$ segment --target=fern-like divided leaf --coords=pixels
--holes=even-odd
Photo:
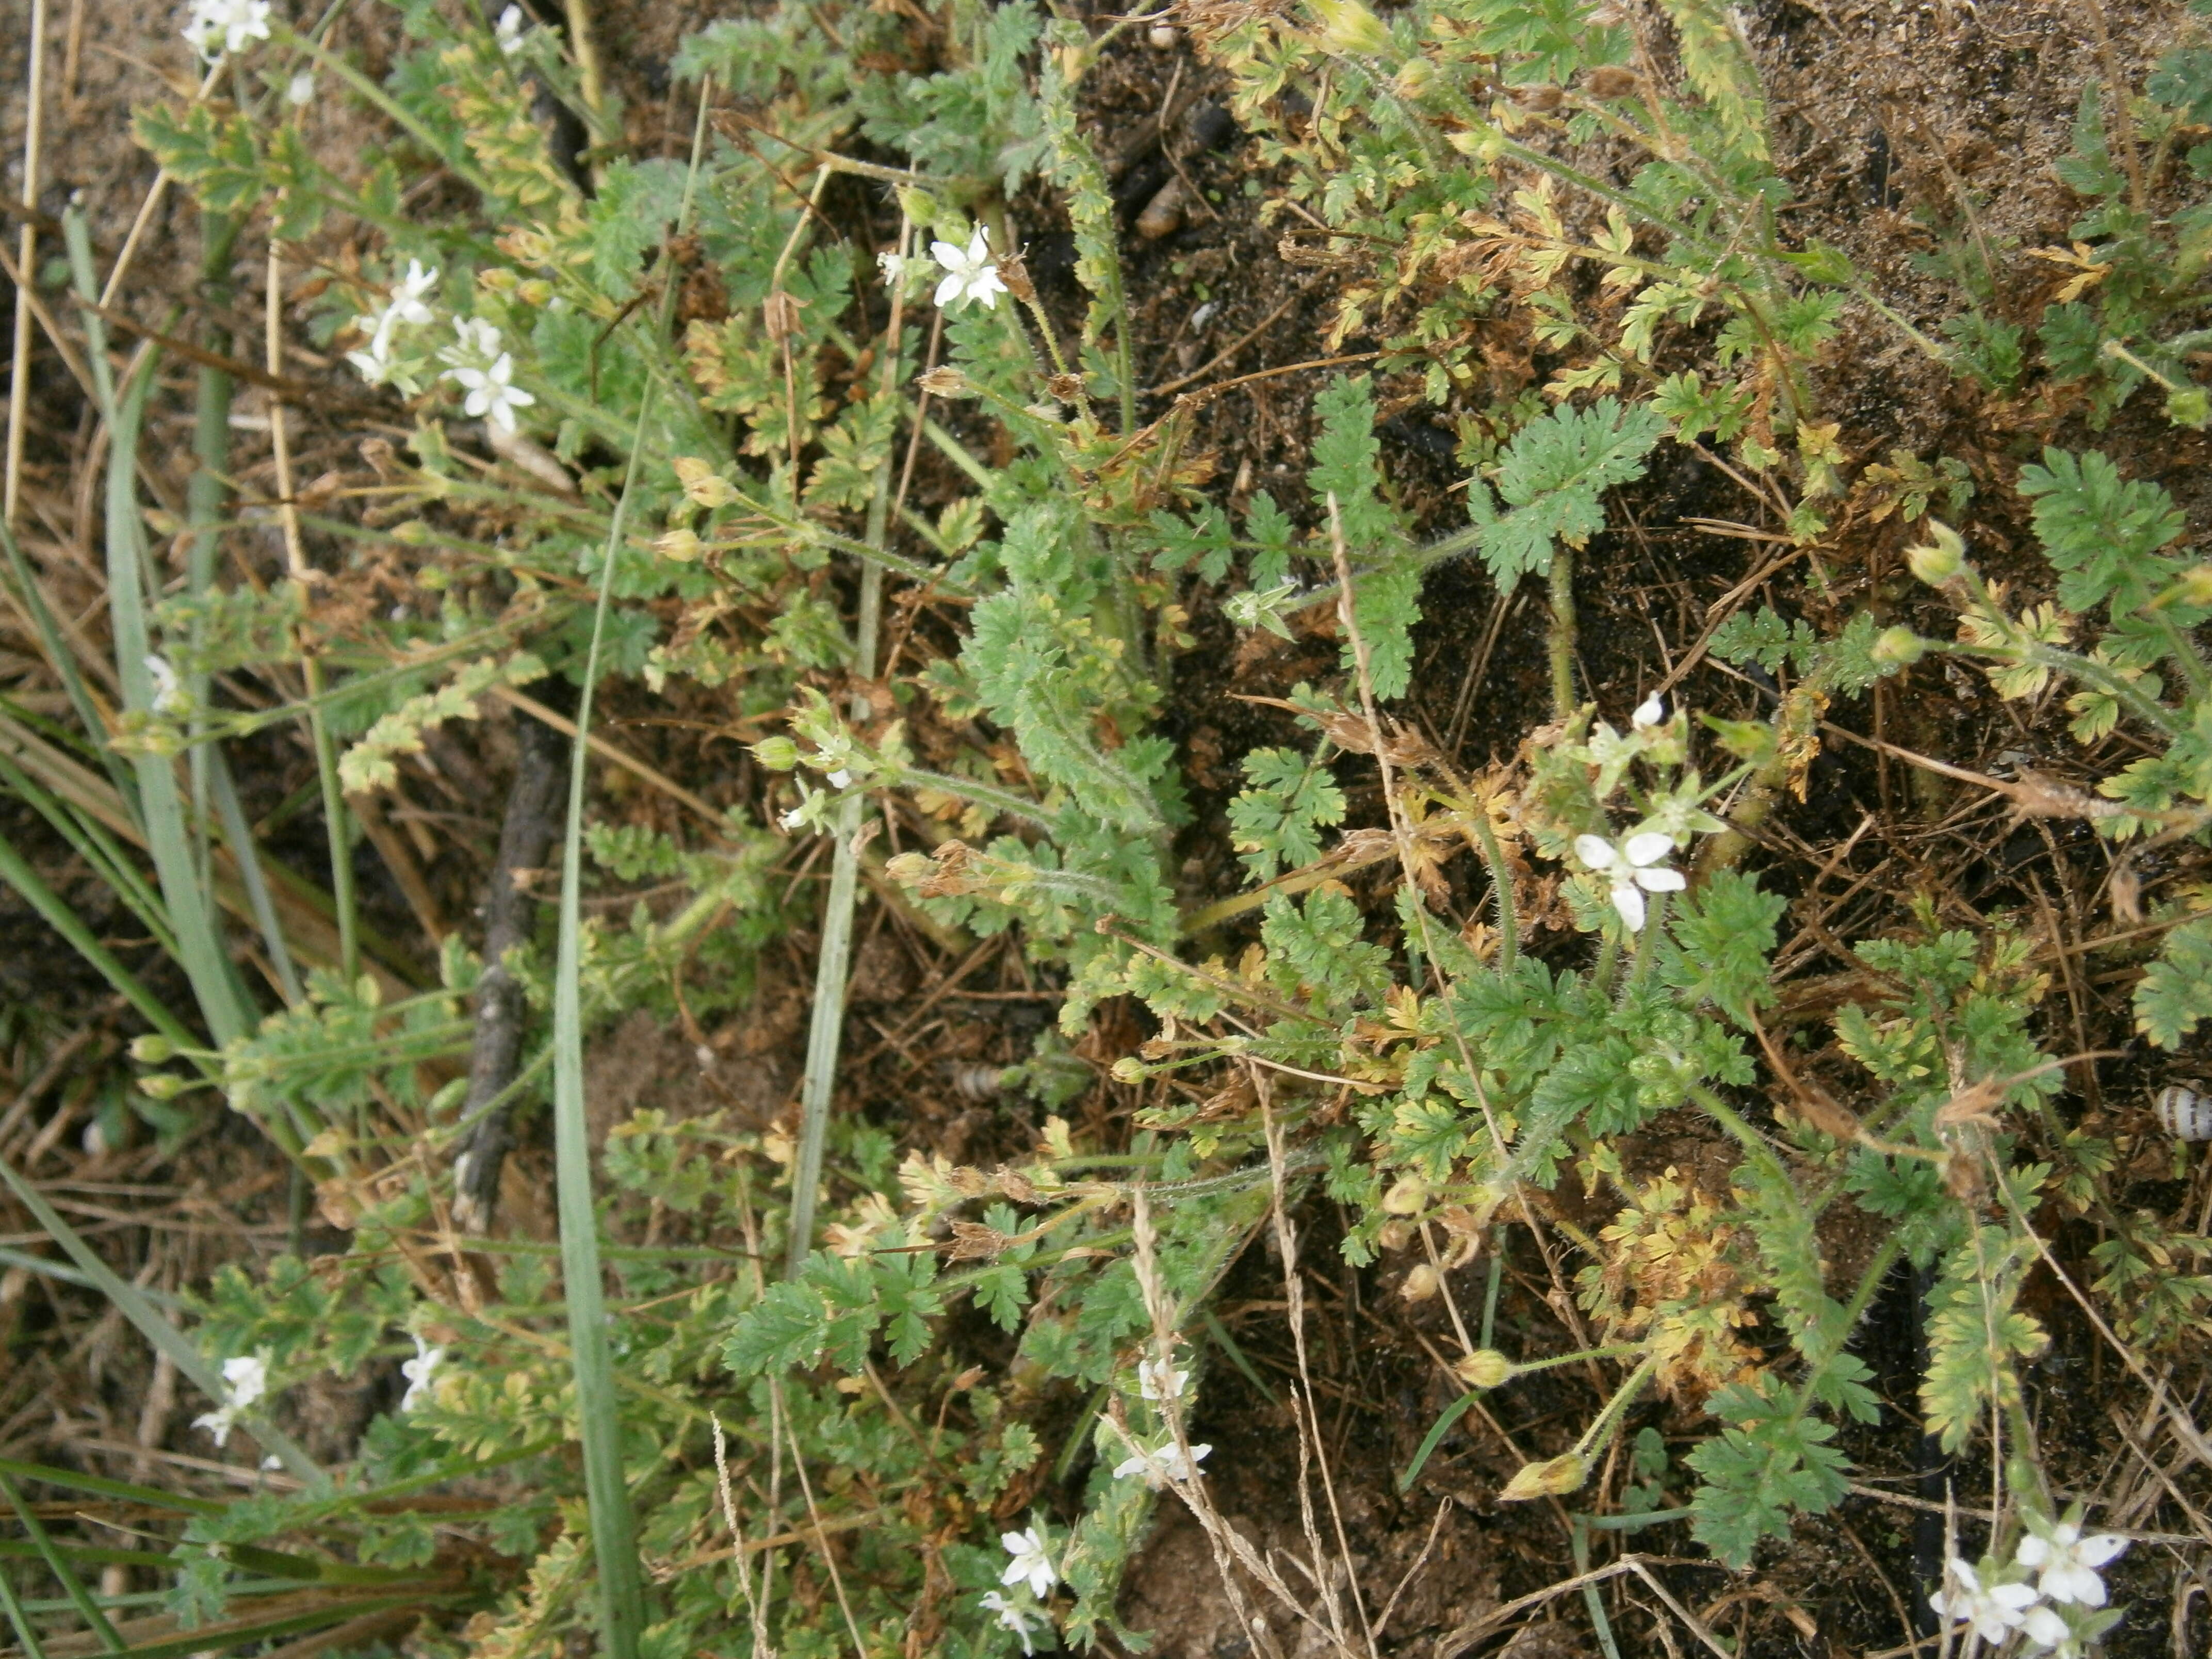
[[[1578,549],[1605,526],[1602,491],[1642,476],[1649,453],[1666,432],[1665,418],[1650,406],[1624,406],[1607,397],[1583,411],[1562,408],[1531,422],[1517,434],[1497,471],[1496,486],[1510,510],[1499,516],[1486,489],[1479,480],[1470,491],[1470,510],[1480,528],[1480,550],[1494,579],[1509,592],[1523,574],[1547,574],[1558,541]]]
[[[2161,1048],[2173,1049],[2202,1021],[2212,1018],[2212,918],[2190,923],[2172,933],[2159,957],[2146,971],[2135,994],[2136,1028]]]

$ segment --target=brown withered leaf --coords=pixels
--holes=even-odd
[[[949,1224],[953,1237],[949,1258],[953,1261],[994,1259],[1006,1248],[1010,1241],[1007,1236],[993,1228],[974,1222],[955,1219]]]

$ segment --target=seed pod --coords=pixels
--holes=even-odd
[[[2212,1095],[2203,1091],[2203,1085],[2172,1084],[2161,1089],[2154,1098],[2153,1111],[2160,1125],[2177,1139],[2191,1142],[2212,1140]]]

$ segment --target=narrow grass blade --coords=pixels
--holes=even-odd
[[[0,1247],[0,1267],[15,1267],[86,1288],[97,1289],[97,1285],[79,1270],[62,1261],[7,1247]],[[183,1305],[178,1298],[167,1292],[148,1290],[142,1292],[157,1305],[173,1310]]]
[[[1477,1396],[1471,1392],[1462,1395],[1445,1407],[1420,1444],[1407,1470],[1398,1478],[1398,1489],[1401,1493],[1409,1491],[1430,1457],[1448,1431],[1473,1405]]]
[[[4,1159],[0,1159],[0,1177],[48,1234],[157,1350],[168,1355],[180,1371],[211,1400],[222,1401],[228,1393],[217,1370],[203,1357],[197,1346],[136,1287],[118,1277],[34,1186]],[[245,1417],[255,1437],[298,1478],[315,1487],[325,1485],[327,1478],[302,1449],[259,1414]]]
[[[800,1139],[793,1165],[787,1271],[794,1278],[810,1251],[826,1131],[841,1045],[858,872],[858,859],[851,848],[861,822],[861,803],[857,798],[845,802],[840,811],[831,878],[825,902],[802,1094]]]
[[[288,1005],[296,1006],[304,1001],[304,994],[273,903],[255,841],[240,801],[226,757],[219,748],[210,747],[207,753],[210,792],[268,957]]]
[[[38,1516],[4,1474],[0,1474],[0,1494],[14,1510],[49,1571],[57,1578],[75,1609],[92,1629],[107,1652],[120,1653],[126,1644],[54,1544]]]
[[[0,836],[0,881],[13,888],[157,1030],[181,1048],[198,1048],[201,1040],[181,1024],[155,996],[94,937],[90,928],[60,899],[4,837]]]
[[[222,1514],[227,1506],[217,1500],[190,1498],[158,1489],[63,1468],[0,1457],[0,1475],[157,1509],[167,1509],[187,1514]]]
[[[31,617],[50,664],[58,677],[90,742],[100,744],[105,731],[97,706],[16,539],[4,520],[0,520],[0,550],[4,550],[20,606]],[[135,787],[128,769],[113,753],[102,747],[102,760],[120,796],[131,813],[136,814]]]
[[[64,804],[7,759],[0,755],[0,785],[33,808],[71,847],[103,883],[109,886],[150,933],[157,947],[173,957],[177,953],[173,933],[159,896],[95,819]]]
[[[155,699],[144,582],[146,553],[137,495],[137,453],[142,417],[157,363],[150,349],[119,397],[106,367],[104,330],[95,310],[83,313],[96,383],[110,431],[105,508],[109,612],[119,679],[130,712],[149,712]],[[212,1036],[220,1045],[244,1034],[252,1023],[198,878],[173,763],[164,757],[143,756],[135,761],[142,818],[186,974]],[[72,212],[64,222],[78,295],[90,306],[95,301],[88,237],[82,216]]]
[[[44,1650],[8,1576],[0,1572],[0,1609],[3,1609],[16,1633],[26,1659],[45,1659]]]
[[[580,1003],[580,862],[582,806],[589,757],[588,733],[614,573],[653,401],[649,386],[641,405],[623,489],[617,501],[606,544],[578,711],[563,839],[553,1016],[553,1099],[559,1227],[591,1533],[600,1589],[602,1645],[606,1659],[635,1659],[644,1622],[643,1589],[635,1545],[635,1523],[623,1464],[620,1419],[608,1340],[583,1079],[583,1018]]]

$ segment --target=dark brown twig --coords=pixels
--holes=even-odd
[[[524,873],[543,865],[555,836],[567,781],[570,744],[565,735],[518,709],[514,724],[520,757],[484,904],[483,972],[477,985],[469,1084],[464,1110],[476,1123],[455,1163],[454,1219],[465,1231],[480,1236],[488,1231],[495,1213],[503,1161],[513,1146],[509,1103],[491,1105],[515,1078],[527,1011],[523,987],[506,965],[506,954],[528,940],[532,902],[520,884]],[[566,696],[566,683],[556,681],[539,688],[545,696]]]

